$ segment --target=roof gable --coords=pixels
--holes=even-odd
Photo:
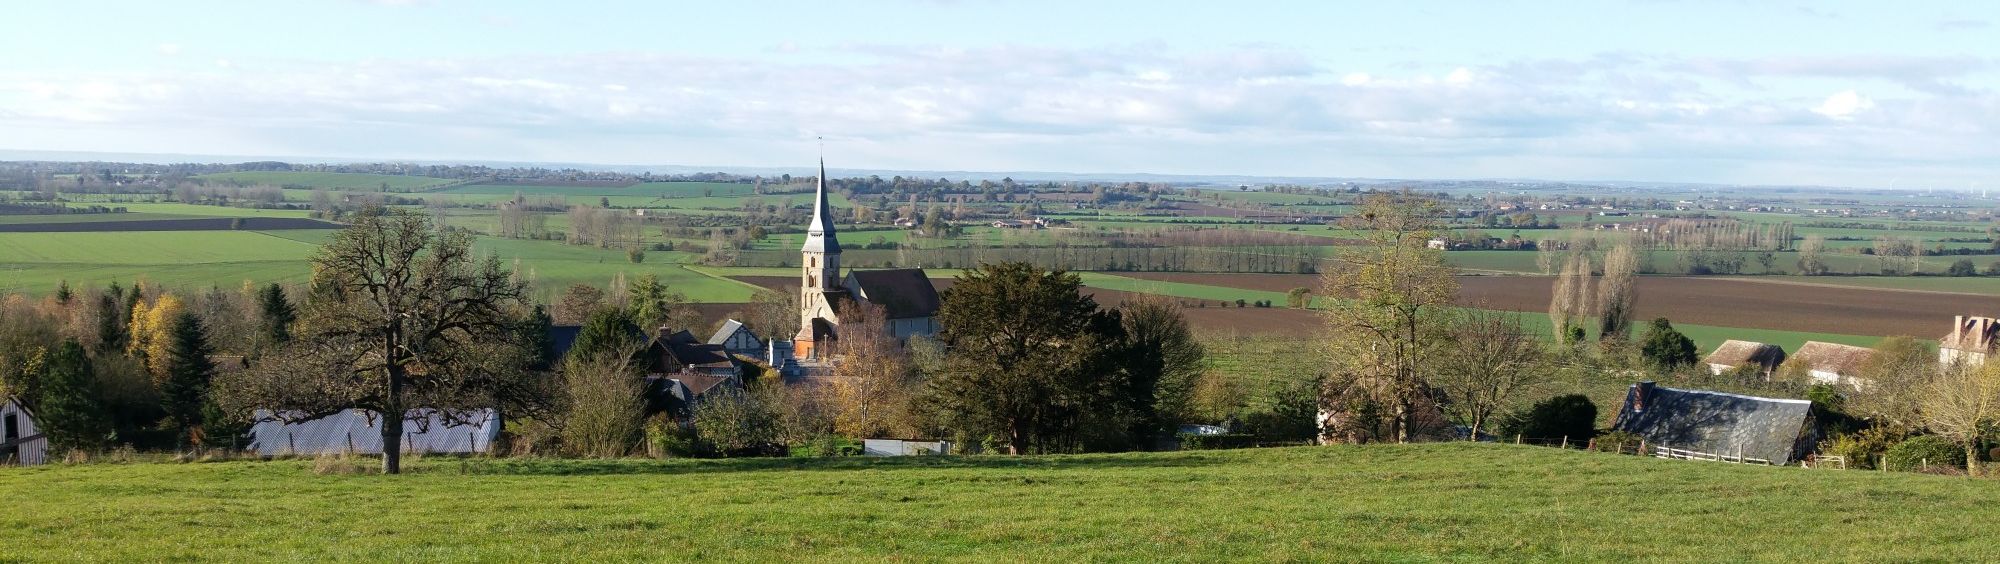
[[[1804,362],[1812,370],[1850,376],[1858,372],[1861,366],[1872,357],[1874,350],[1864,347],[1816,341],[1809,341],[1802,345],[1792,357],[1797,361]]]
[[[1736,367],[1751,365],[1773,367],[1782,362],[1785,356],[1783,349],[1771,344],[1736,340],[1728,340],[1702,361],[1706,364],[1715,364]]]

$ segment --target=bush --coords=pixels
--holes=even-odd
[[[805,443],[795,446],[790,450],[789,455],[793,457],[820,457],[859,456],[863,454],[865,449],[863,443],[846,437],[830,434],[826,434]]]
[[[1876,469],[1877,463],[1891,447],[1902,441],[1903,435],[1880,428],[1871,428],[1851,433],[1837,433],[1820,445],[1819,452],[1824,455],[1844,457],[1848,469]]]
[[[1948,276],[1957,277],[1967,277],[1977,275],[1977,270],[1975,265],[1971,260],[1965,259],[1960,259],[1949,266],[1946,273]]]
[[[1593,444],[1596,451],[1617,453],[1646,454],[1639,450],[1644,444],[1644,438],[1636,434],[1624,431],[1611,431],[1596,437]]]
[[[1206,450],[1248,448],[1256,445],[1256,435],[1237,433],[1214,435],[1184,434],[1180,435],[1182,450]]]
[[[1964,450],[1958,445],[1941,437],[1930,435],[1924,435],[1905,440],[1888,449],[1886,453],[1886,460],[1889,470],[1898,471],[1924,471],[1928,469],[1945,470],[1950,469],[1963,470],[1966,462]]]
[[[1502,419],[1498,428],[1502,436],[1515,435],[1525,440],[1560,441],[1567,438],[1570,443],[1583,446],[1587,440],[1595,435],[1596,408],[1587,396],[1573,394],[1553,397],[1534,404],[1530,409],[1513,413]]]

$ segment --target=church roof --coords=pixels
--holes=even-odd
[[[934,316],[940,305],[939,295],[930,280],[922,269],[861,270],[849,271],[849,287],[860,299],[882,306],[888,319],[902,319]]]
[[[814,213],[808,225],[807,236],[802,251],[811,252],[840,253],[841,249],[837,239],[832,215],[826,193],[826,175],[823,158],[820,163],[820,170],[814,202]]]

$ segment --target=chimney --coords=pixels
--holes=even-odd
[[[1633,413],[1643,413],[1645,407],[1649,402],[1655,386],[1655,381],[1643,381],[1636,384],[1634,394],[1632,409]]]

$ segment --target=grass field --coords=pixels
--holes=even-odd
[[[232,172],[201,175],[194,177],[217,182],[232,182],[250,185],[297,186],[316,188],[379,191],[385,183],[393,191],[410,191],[451,183],[448,179],[416,176],[352,173],[309,172]]]
[[[1070,456],[612,461],[426,459],[404,476],[314,475],[304,461],[60,466],[0,471],[0,560],[574,560],[784,560],[1217,561],[1227,560],[1722,561],[1990,561],[2000,556],[1995,540],[2000,492],[1991,482],[1932,476],[1697,463],[1522,446],[1459,443]]]

